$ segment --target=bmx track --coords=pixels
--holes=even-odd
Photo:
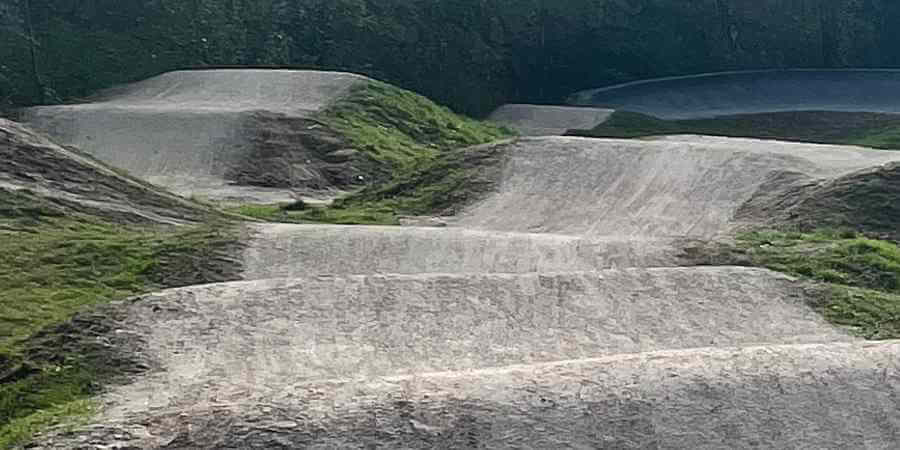
[[[654,142],[551,137],[520,139],[505,145],[506,160],[496,190],[439,228],[255,224],[244,257],[244,281],[190,287],[160,292],[124,303],[127,318],[119,331],[138,337],[154,370],[101,396],[102,411],[91,426],[45,441],[43,449],[118,445],[143,448],[890,448],[900,440],[900,346],[896,343],[864,343],[828,323],[808,305],[808,293],[798,281],[767,270],[731,267],[679,267],[679,241],[730,236],[739,225],[734,213],[765,186],[764,181],[776,172],[791,171],[824,181],[900,159],[900,153],[850,147],[680,136]],[[72,134],[106,142],[101,148],[124,153],[103,158],[153,180],[173,165],[153,162],[161,141],[135,143],[167,129],[204,142],[227,137],[230,125],[221,118],[252,103],[235,86],[278,84],[313,110],[358,79],[340,75],[310,84],[310,76],[249,72],[198,80],[182,73],[186,88],[157,89],[155,82],[126,89],[99,106],[38,110],[36,114],[74,124]],[[198,155],[160,157],[184,164],[188,178],[211,172]],[[186,116],[203,116],[204,127],[178,128]]]

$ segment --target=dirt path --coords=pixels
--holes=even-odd
[[[25,119],[32,126],[46,133],[61,143],[78,147],[107,163],[181,195],[234,202],[281,202],[294,200],[290,189],[258,187],[238,184],[229,174],[243,171],[258,149],[253,136],[259,124],[255,116],[259,111],[295,119],[307,118],[347,93],[352,86],[367,81],[365,77],[345,73],[283,70],[206,70],[170,72],[151,79],[104,92],[93,103],[32,108],[27,111]]]

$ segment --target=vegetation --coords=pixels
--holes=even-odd
[[[384,183],[376,182],[327,206],[314,206],[298,203],[279,205],[245,205],[231,209],[234,213],[263,220],[281,222],[388,225],[399,224],[399,215],[440,214],[467,203],[490,186],[500,159],[499,146],[477,146],[513,137],[512,131],[456,114],[415,93],[379,82],[373,82],[358,86],[347,96],[319,115],[318,119],[347,139],[356,150],[367,154],[385,166]]]
[[[820,231],[811,232],[760,231],[741,234],[733,245],[721,244],[691,251],[702,253],[706,264],[736,264],[763,267],[820,283],[814,296],[817,300],[813,306],[833,323],[850,328],[860,336],[870,339],[900,339],[900,246],[893,242],[867,238],[854,232]]]
[[[900,149],[900,118],[894,114],[809,111],[750,114],[728,116],[706,119],[682,120],[665,120],[643,114],[618,110],[612,114],[608,121],[590,130],[569,130],[570,135],[591,137],[634,138],[658,135],[685,134],[696,134],[739,137],[764,138],[793,141],[833,144],[860,145],[883,149]]]
[[[234,208],[230,212],[263,220],[278,222],[386,225],[399,225],[401,216],[430,215],[452,215],[491,189],[499,178],[504,156],[504,146],[500,143],[456,149],[434,159],[425,159],[401,171],[388,183],[374,185],[339,199],[329,206],[311,206],[297,207],[293,204],[281,205],[246,205]]]
[[[117,353],[103,342],[110,339],[117,311],[103,309],[104,304],[154,289],[235,278],[236,270],[228,255],[237,244],[236,234],[226,223],[183,228],[127,227],[97,218],[61,216],[51,203],[3,190],[0,214],[0,283],[5,288],[0,301],[0,449],[23,442],[41,428],[93,411],[88,397],[97,393],[102,384],[141,367],[130,355]]]
[[[394,172],[403,172],[423,165],[454,149],[490,142],[514,135],[511,131],[458,115],[420,95],[388,84],[377,81],[356,86],[349,94],[320,114],[319,119],[348,139],[355,148],[371,155],[378,161],[389,163]]]
[[[561,2],[542,0],[239,0],[59,2],[55,0],[1,0],[0,11],[0,99],[19,104],[65,100],[87,96],[96,90],[182,67],[212,65],[295,65],[363,73],[424,94],[463,113],[478,115],[508,101],[549,103],[582,89],[659,76],[748,68],[797,67],[887,67],[900,65],[900,39],[892,26],[900,20],[900,5],[891,0],[845,0],[775,3],[747,9],[738,0],[718,0],[713,7],[703,2],[632,0],[572,0]]]
[[[322,223],[348,225],[399,225],[399,219],[393,210],[368,207],[348,208],[337,208],[321,206],[311,206],[302,210],[293,210],[291,204],[279,205],[265,205],[249,204],[230,209],[233,213],[271,222],[296,223]]]

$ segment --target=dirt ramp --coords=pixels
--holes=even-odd
[[[833,178],[864,168],[900,159],[900,153],[849,147],[789,143],[773,143],[749,139],[710,139],[680,137],[669,140],[645,141],[548,137],[521,139],[511,144],[503,177],[495,194],[471,208],[458,219],[456,225],[491,230],[556,233],[582,236],[673,237],[709,238],[730,230],[736,210],[751,197],[772,172],[790,170],[816,178]]]
[[[730,72],[647,80],[580,92],[568,98],[570,104],[625,110],[647,114],[666,119],[687,119],[727,115],[785,111],[843,111],[900,113],[900,70],[851,70],[785,70]]]
[[[500,107],[490,115],[489,120],[493,121],[506,126],[526,136],[564,135],[569,129],[592,129],[603,122],[612,114],[613,110],[600,108],[519,104],[509,104]]]
[[[0,119],[0,189],[28,199],[26,208],[38,209],[42,203],[60,214],[98,216],[120,222],[134,223],[151,222],[175,224],[201,220],[212,217],[215,213],[197,204],[186,201],[160,189],[125,175],[74,149],[62,147],[44,136],[14,122]],[[3,205],[7,208],[13,205]]]
[[[465,372],[423,374],[415,377],[389,377],[362,383],[343,381],[295,384],[256,402],[241,402],[236,395],[224,404],[194,403],[189,411],[163,408],[125,424],[114,422],[48,442],[36,448],[70,448],[74,445],[108,444],[159,449],[266,448],[364,449],[371,448],[482,448],[489,449],[608,448],[620,449],[767,448],[889,449],[900,439],[897,398],[900,392],[900,343],[801,345],[668,351]]]
[[[385,273],[404,274],[427,273],[511,273],[586,271],[609,268],[677,266],[677,246],[668,240],[588,239],[559,235],[495,232],[454,228],[379,227],[271,224],[251,226],[253,236],[244,254],[245,279],[287,278],[323,274],[362,274]]]
[[[111,107],[157,110],[206,110],[210,112],[262,110],[296,115],[311,114],[329,105],[333,100],[342,96],[355,84],[366,82],[368,78],[350,73],[300,70],[235,69],[199,70],[169,72],[150,79],[101,92],[88,107],[104,108]]]
[[[344,175],[327,163],[325,154],[346,148],[338,137],[330,135],[308,117],[347,93],[355,85],[366,82],[366,78],[346,73],[278,70],[210,70],[174,72],[102,93],[93,103],[32,108],[24,113],[28,122],[66,144],[78,147],[107,163],[183,195],[195,195],[217,200],[275,202],[292,200],[291,190],[328,189]],[[281,168],[274,176],[263,180],[259,172],[269,166]],[[269,164],[260,170],[260,161]]]
[[[201,402],[240,391],[252,397],[300,383],[329,379],[364,380],[387,376],[474,369],[665,349],[769,343],[814,343],[852,340],[806,306],[804,293],[788,278],[763,270],[729,267],[613,270],[585,273],[506,275],[387,275],[303,278],[217,284],[172,290],[146,297],[133,304],[129,312],[135,333],[146,342],[146,354],[164,370],[123,389],[131,392],[125,401],[136,408],[170,407],[183,402]]]

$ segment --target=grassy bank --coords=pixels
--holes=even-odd
[[[327,207],[306,206],[299,204],[271,205],[246,205],[232,209],[231,212],[263,220],[279,222],[386,225],[399,225],[401,216],[434,215],[452,215],[491,189],[500,176],[504,154],[504,146],[500,143],[461,148],[447,151],[435,158],[421,161],[402,170],[388,183],[375,185],[339,199]]]
[[[590,130],[570,130],[569,135],[590,137],[631,138],[677,134],[698,134],[719,136],[761,138],[829,144],[859,145],[883,149],[900,149],[900,114],[808,111],[767,113],[725,116],[707,119],[683,120],[665,120],[635,112],[617,111],[611,115],[608,121]]]
[[[774,231],[759,231],[741,234],[733,244],[709,244],[688,251],[695,255],[701,255],[704,264],[733,264],[763,267],[815,282],[817,287],[812,297],[818,299],[812,306],[821,312],[829,321],[852,330],[855,334],[868,339],[900,339],[900,247],[894,242],[871,239],[853,232],[819,231],[806,233]]]
[[[347,138],[355,150],[371,154],[375,159],[389,164],[392,169],[404,171],[434,160],[450,150],[485,143],[512,136],[512,131],[456,114],[450,110],[418,94],[384,83],[375,81],[357,86],[346,96],[318,115],[317,118]]]
[[[358,86],[348,95],[316,118],[347,139],[355,151],[366,153],[382,164],[387,175],[384,183],[376,183],[340,199],[329,207],[298,207],[294,205],[246,205],[230,210],[235,213],[263,220],[280,222],[393,225],[399,223],[398,216],[437,214],[445,213],[474,198],[490,184],[490,179],[501,156],[496,147],[479,145],[508,139],[514,135],[513,131],[456,114],[418,94],[379,82],[373,82]]]
[[[25,442],[36,432],[45,427],[86,415],[93,410],[89,397],[99,392],[104,384],[142,368],[131,356],[102,343],[114,338],[116,312],[103,306],[115,300],[161,288],[234,278],[238,269],[229,255],[237,245],[237,232],[227,223],[177,228],[126,226],[90,217],[65,217],[55,211],[52,204],[31,198],[25,201],[16,194],[4,191],[2,201],[7,207],[0,211],[0,281],[4,291],[0,301],[0,449]]]

